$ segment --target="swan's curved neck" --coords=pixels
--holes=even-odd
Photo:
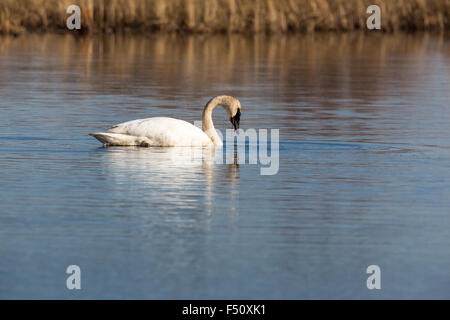
[[[230,101],[229,101],[231,97],[227,96],[219,96],[210,100],[206,105],[203,111],[202,120],[202,126],[204,131],[213,142],[217,146],[222,146],[222,141],[214,127],[212,119],[212,112],[216,106],[220,105],[226,109],[228,113],[229,111]]]

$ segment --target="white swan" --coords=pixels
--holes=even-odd
[[[208,102],[203,110],[202,119],[202,126],[204,131],[190,123],[182,120],[165,117],[156,117],[134,120],[115,125],[106,132],[93,133],[89,134],[94,137],[107,146],[133,146],[156,147],[167,147],[184,146],[199,147],[214,146],[218,147],[222,146],[222,142],[214,127],[212,119],[212,112],[215,107],[219,105],[225,109],[235,130],[239,127],[241,108],[240,102],[235,98],[231,96],[222,95],[215,97]]]

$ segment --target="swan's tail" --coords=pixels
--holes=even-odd
[[[141,142],[137,137],[129,135],[124,134],[110,133],[106,133],[101,132],[97,133],[90,133],[89,135],[94,137],[105,145],[114,146],[132,146],[141,145]]]

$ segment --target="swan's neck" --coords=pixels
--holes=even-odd
[[[210,100],[206,105],[203,111],[202,122],[203,130],[216,146],[222,146],[222,141],[214,127],[212,119],[212,112],[216,106],[220,105],[224,107],[225,109],[229,108],[229,104],[228,97],[224,96],[219,96]]]

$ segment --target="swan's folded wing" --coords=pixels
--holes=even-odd
[[[125,134],[113,133],[106,133],[98,132],[96,133],[91,133],[89,134],[104,144],[110,146],[145,146],[145,147],[154,145],[154,142],[146,137],[138,137],[130,135]]]
[[[146,118],[148,119],[143,119],[133,120],[117,124],[108,129],[108,132],[113,133],[127,134],[132,135],[136,135],[137,131],[140,131],[151,124],[149,120],[153,119],[151,118]]]
[[[140,137],[146,137],[150,139],[160,146],[205,146],[211,143],[211,141],[201,129],[185,121],[177,119],[164,117],[155,117],[151,118],[128,121],[114,126],[109,129],[108,132],[113,133],[125,134]]]

